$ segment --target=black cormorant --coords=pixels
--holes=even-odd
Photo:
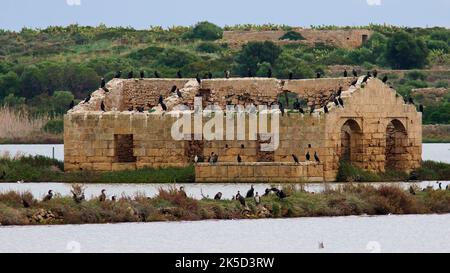
[[[219,192],[214,196],[214,200],[221,200],[222,194],[223,193]]]
[[[104,102],[102,101],[100,106],[101,110],[101,111],[105,112],[106,111]]]
[[[89,93],[88,96],[85,98],[84,103],[88,103],[90,100],[91,99],[91,95]]]
[[[69,110],[73,108],[75,105],[75,104],[74,100],[72,100],[69,106]]]
[[[182,78],[182,75],[180,70],[177,71],[177,76],[178,78]]]
[[[197,80],[198,84],[201,84],[201,79],[198,74],[197,72],[196,78],[196,82]]]
[[[343,107],[344,107],[344,103],[341,97],[339,97],[338,100],[339,104]]]
[[[53,191],[51,190],[49,190],[47,195],[43,198],[43,201],[50,201],[52,199],[53,195]]]
[[[247,192],[246,197],[247,198],[252,198],[254,195],[254,188],[252,184],[251,187]]]
[[[327,105],[325,105],[324,108],[324,112],[327,113],[329,112]]]
[[[247,77],[252,77],[252,72],[250,68],[247,70]]]
[[[356,75],[358,75],[356,70],[354,68],[352,71],[353,76],[356,77],[358,76]]]
[[[316,78],[321,78],[321,73],[319,72],[316,73]]]
[[[240,163],[242,162],[242,159],[239,153],[237,156],[237,160],[239,164]]]
[[[385,83],[388,81],[388,76],[386,75],[382,78],[382,82]]]
[[[292,154],[292,157],[295,163],[298,164],[299,164],[299,161],[296,155],[294,154]]]
[[[320,160],[317,154],[317,152],[315,152],[314,155],[315,161],[319,162],[320,164]]]
[[[356,79],[355,79],[352,81],[350,86],[356,86],[356,85],[358,81],[357,77]]]
[[[210,72],[208,72],[208,79],[212,79],[213,77],[212,73]]]
[[[144,71],[140,71],[140,78],[143,79],[145,78],[145,72]]]
[[[102,90],[106,85],[106,82],[104,78],[101,78],[101,86]]]
[[[154,74],[155,78],[160,78],[160,75],[159,74],[155,69]]]
[[[424,112],[424,107],[421,103],[419,106],[419,112],[423,112],[422,113]]]
[[[167,107],[164,102],[160,102],[160,104],[162,108],[163,111],[167,111]]]
[[[289,74],[289,80],[292,80],[293,78],[293,74],[291,71]]]
[[[176,92],[178,97],[181,98],[183,98],[182,94],[178,88],[177,88]]]
[[[267,72],[267,77],[270,78],[272,77],[272,70],[270,67]]]
[[[119,69],[119,71],[117,71],[116,75],[115,73],[115,78],[121,78],[121,72]]]
[[[305,156],[307,161],[311,160],[310,159],[310,155],[309,151],[308,151]]]
[[[348,73],[346,69],[344,71],[344,77],[347,77],[348,75]]]
[[[99,197],[99,201],[102,202],[104,202],[106,200],[106,196],[105,191],[107,190],[103,189],[102,188],[101,195]]]
[[[133,71],[130,71],[128,74],[128,79],[132,79],[133,77]]]

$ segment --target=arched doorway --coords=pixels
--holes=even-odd
[[[385,169],[402,169],[401,161],[405,160],[404,156],[406,153],[406,148],[408,145],[408,137],[406,129],[402,122],[396,119],[389,122],[386,128],[386,137],[385,160]]]
[[[362,161],[361,156],[362,150],[361,139],[362,131],[360,127],[356,121],[352,119],[349,119],[342,125],[341,130],[341,141],[340,160],[348,161],[353,164],[356,163],[356,165]]]

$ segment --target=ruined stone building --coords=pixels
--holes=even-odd
[[[89,170],[98,171],[127,170],[140,168],[185,167],[193,163],[196,158],[206,158],[213,153],[219,156],[217,163],[195,162],[196,182],[276,182],[335,181],[340,161],[345,160],[364,169],[382,172],[389,168],[406,171],[419,167],[421,159],[421,114],[414,105],[406,104],[401,96],[377,78],[370,78],[365,84],[360,77],[356,85],[351,86],[352,78],[330,78],[295,80],[281,80],[270,78],[251,78],[205,79],[199,83],[194,79],[114,79],[106,84],[107,92],[101,88],[93,93],[88,103],[81,102],[64,116],[65,171]],[[194,97],[202,97],[203,107],[214,104],[223,107],[227,105],[253,105],[270,104],[278,100],[282,101],[286,109],[284,115],[279,115],[279,145],[274,151],[262,151],[261,147],[266,141],[258,133],[250,132],[248,118],[243,125],[236,122],[222,130],[234,135],[240,130],[249,135],[244,139],[199,139],[183,127],[183,134],[190,134],[183,140],[174,139],[172,132],[173,125],[183,113],[192,113]],[[295,96],[303,103],[304,114],[289,109]],[[334,104],[334,98],[341,86],[343,106]],[[162,111],[158,101],[161,94],[169,111]],[[202,121],[207,122],[213,115],[202,116]],[[182,98],[171,90],[176,85]],[[300,162],[294,162],[292,154],[296,155]],[[318,155],[320,162],[314,160],[314,152]],[[236,162],[238,154],[243,162]],[[304,156],[309,152],[310,161]],[[103,101],[105,111],[100,110]],[[228,119],[235,119],[233,115],[228,115]],[[328,113],[323,110],[326,104]]]

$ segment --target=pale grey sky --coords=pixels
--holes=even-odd
[[[0,4],[0,29],[20,30],[23,26],[44,28],[50,25],[67,25],[73,23],[77,23],[81,25],[96,25],[103,23],[109,26],[130,26],[140,29],[155,25],[169,26],[174,25],[191,25],[199,21],[207,20],[222,26],[248,23],[259,24],[268,23],[285,24],[295,26],[305,26],[325,24],[344,25],[366,25],[370,23],[385,23],[406,26],[439,26],[450,27],[450,0],[312,0],[308,1],[298,0],[168,0],[156,1],[152,0],[2,0]]]

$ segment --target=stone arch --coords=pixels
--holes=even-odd
[[[404,165],[403,163],[407,160],[406,156],[407,152],[408,140],[408,134],[406,128],[402,122],[397,119],[393,119],[387,124],[386,129],[386,135],[385,158],[385,169],[391,169],[402,170]]]
[[[341,132],[340,155],[340,160],[347,161],[357,166],[362,162],[362,130],[358,122],[353,119],[347,119],[341,127]]]

